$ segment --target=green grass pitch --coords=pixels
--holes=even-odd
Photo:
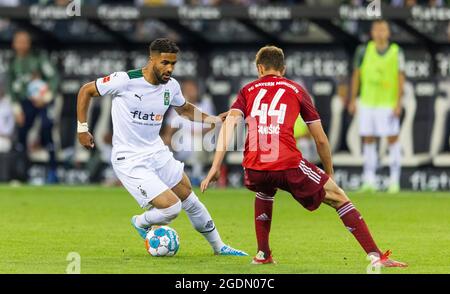
[[[362,250],[352,236],[343,226],[334,210],[324,205],[312,213],[305,210],[285,192],[279,192],[275,199],[271,238],[273,254],[278,264],[259,266],[250,265],[251,257],[232,257],[214,256],[209,246],[202,236],[193,230],[185,214],[181,214],[171,225],[180,234],[181,248],[175,257],[155,258],[146,253],[143,242],[130,224],[130,217],[141,212],[134,200],[123,188],[81,187],[17,187],[0,186],[0,273],[65,273],[68,264],[67,255],[71,252],[78,252],[81,257],[81,273],[366,273],[368,262]],[[450,273],[450,197],[449,193],[420,193],[404,192],[398,195],[374,194],[366,196],[349,194],[353,201],[363,215],[380,247],[393,250],[393,258],[410,263],[408,269],[382,269],[382,273]],[[212,190],[199,196],[209,209],[224,241],[253,255],[257,249],[253,224],[253,193],[242,189]]]

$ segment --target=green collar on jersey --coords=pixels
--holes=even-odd
[[[131,70],[127,71],[127,73],[130,79],[140,78],[143,77],[142,69],[133,69],[135,70]]]

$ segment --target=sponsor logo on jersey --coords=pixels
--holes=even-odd
[[[150,120],[151,121],[158,121],[156,122],[162,121],[163,117],[163,115],[159,114],[154,114],[152,111],[150,114],[144,113],[138,110],[134,110],[136,111],[130,112],[133,116],[133,119],[137,119],[146,121]]]
[[[170,92],[167,88],[164,93],[164,105],[168,106],[170,103]]]

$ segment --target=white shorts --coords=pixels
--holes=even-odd
[[[113,169],[123,185],[127,190],[136,200],[143,210],[151,207],[150,202],[156,197],[166,190],[171,189],[181,181],[183,175],[184,167],[183,163],[174,159],[173,154],[167,148],[150,155],[141,155],[129,157],[120,160],[114,159],[112,161]]]
[[[399,135],[400,129],[400,119],[394,115],[394,110],[386,108],[369,108],[362,106],[360,109],[359,117],[360,131],[360,135],[364,137],[365,136],[384,137],[391,136],[395,136]]]

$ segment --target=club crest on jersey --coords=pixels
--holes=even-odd
[[[164,93],[164,105],[167,106],[170,104],[170,92],[167,88]]]

